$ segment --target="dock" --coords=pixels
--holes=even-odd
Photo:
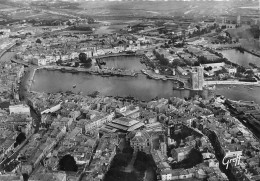
[[[102,75],[107,77],[112,76],[129,76],[133,77],[138,75],[138,73],[134,71],[129,70],[125,70],[112,68],[101,68],[103,69],[95,68],[88,68],[90,69],[75,67],[57,66],[41,66],[43,67],[39,67],[39,69],[56,70],[59,70],[63,72],[76,73],[81,73],[79,72],[86,73],[99,75],[103,76]]]

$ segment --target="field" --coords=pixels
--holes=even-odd
[[[93,2],[89,1],[87,2],[83,2],[80,6],[83,10],[78,12],[82,14],[97,15],[115,15],[120,16],[124,15],[141,16],[146,15],[153,16],[162,15],[166,16],[187,15],[192,15],[198,16],[202,15],[211,16],[224,14],[228,14],[232,13],[233,14],[238,12],[241,13],[245,10],[248,15],[248,9],[244,8],[238,8],[245,6],[258,6],[257,2],[253,2],[229,1],[180,1],[146,1],[122,2],[114,1],[110,2],[98,1]]]

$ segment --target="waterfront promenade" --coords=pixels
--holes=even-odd
[[[247,82],[236,80],[228,80],[226,81],[204,81],[204,86],[211,85],[247,85],[260,86],[259,82]]]

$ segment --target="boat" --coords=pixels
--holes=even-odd
[[[66,69],[64,68],[59,69],[62,71],[60,72],[66,72]]]
[[[243,123],[247,124],[247,120],[243,119],[242,120]]]
[[[142,69],[141,72],[145,74],[147,73],[145,69]]]
[[[100,76],[104,77],[110,77],[112,75],[105,74]]]
[[[147,75],[148,80],[149,79],[151,79],[153,78],[149,75]]]
[[[74,73],[78,73],[78,70],[73,69],[69,69],[65,72]]]
[[[175,90],[179,90],[180,89],[179,86],[177,86],[175,87],[174,85],[172,89]]]

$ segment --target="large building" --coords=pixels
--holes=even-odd
[[[204,77],[204,68],[201,66],[197,66],[199,67],[195,67],[191,72],[191,89],[196,90],[201,90],[203,89]]]
[[[133,132],[128,135],[128,138],[130,138],[130,144],[133,149],[137,151],[142,151],[148,154],[150,153],[152,141],[151,140],[151,136],[149,132],[143,130],[141,131]]]
[[[131,118],[121,117],[120,118],[112,120],[112,121],[108,123],[104,126],[102,128],[103,131],[114,132],[116,131],[129,132],[133,131],[144,126],[144,123],[141,122]]]
[[[21,104],[19,105],[11,105],[9,106],[9,110],[10,114],[23,114],[30,115],[30,107],[26,105]]]

